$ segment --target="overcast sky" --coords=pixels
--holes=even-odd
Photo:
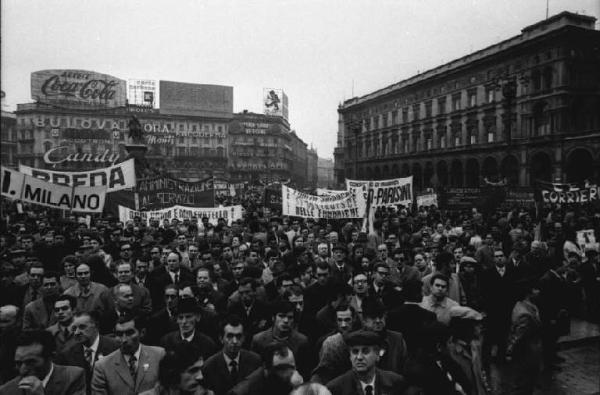
[[[2,89],[6,94],[3,109],[14,109],[17,103],[30,102],[30,72],[44,69],[84,69],[109,74],[122,79],[139,78],[234,86],[234,111],[262,112],[261,100],[263,87],[282,88],[289,96],[290,124],[309,145],[313,143],[321,157],[331,157],[336,143],[338,104],[348,98],[365,94],[518,34],[522,28],[546,18],[546,0],[364,0],[260,0],[167,1],[151,0],[1,0],[1,67]],[[549,15],[566,10],[600,17],[600,0],[549,0]]]

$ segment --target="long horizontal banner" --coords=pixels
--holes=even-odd
[[[136,187],[136,181],[134,165],[134,159],[130,159],[121,163],[105,168],[101,168],[89,171],[79,172],[57,171],[34,168],[23,165],[19,165],[19,171],[25,174],[53,184],[68,186],[83,187],[90,187],[105,186],[107,192],[113,192],[124,189]]]
[[[230,226],[233,221],[235,221],[243,218],[242,205],[212,208],[200,208],[179,206],[179,205],[159,210],[143,211],[138,211],[119,205],[119,215],[120,221],[125,222],[138,217],[147,222],[155,219],[161,221],[165,219],[190,219],[195,216],[199,221],[206,216],[211,224],[216,225],[221,217],[225,219]]]
[[[335,196],[316,196],[303,193],[283,185],[282,188],[282,214],[287,215],[307,218],[320,219],[338,219],[361,218],[364,216],[365,210],[364,200],[356,197],[355,194],[349,191]]]
[[[335,196],[347,192],[344,190],[334,190],[322,188],[316,188],[316,192],[317,196]]]
[[[138,193],[140,208],[158,209],[170,207],[176,205],[183,205],[201,207],[214,207],[214,198],[213,179],[211,178],[195,182],[190,182],[168,177],[157,177],[159,178],[143,179],[138,180],[136,191]]]
[[[1,167],[1,194],[7,198],[58,209],[69,210],[88,213],[101,213],[104,207],[106,195],[106,186],[87,187],[75,186],[66,186],[57,184],[53,184],[42,180],[8,168]]]
[[[356,194],[362,193],[366,201],[369,202],[371,207],[395,206],[400,205],[409,206],[413,201],[413,176],[402,178],[373,181],[374,180],[354,180],[346,179],[347,190],[354,192]]]
[[[544,203],[555,204],[581,204],[595,201],[600,199],[600,187],[594,184],[592,185],[579,186],[567,184],[545,183],[538,182],[537,186],[540,190],[542,200]]]

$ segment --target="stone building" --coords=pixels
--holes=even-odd
[[[471,187],[506,179],[509,185],[528,187],[537,179],[571,181],[598,178],[600,171],[600,43],[600,32],[594,29],[596,18],[564,12],[527,27],[518,35],[367,95],[350,99],[339,106],[338,142],[334,153],[336,182],[342,185],[344,178],[377,179],[413,175],[415,191],[436,186]]]

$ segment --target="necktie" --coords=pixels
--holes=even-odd
[[[229,363],[230,369],[230,377],[232,381],[232,382],[237,384],[238,378],[238,373],[239,375],[237,363],[235,360],[233,360]]]
[[[179,282],[179,274],[176,273],[174,276],[174,283],[178,284]]]
[[[135,382],[136,378],[136,371],[137,371],[136,367],[137,357],[136,359],[135,355],[132,355],[129,360],[129,370],[134,382]]]
[[[372,395],[374,394],[373,390],[373,386],[369,385],[368,384],[365,388],[365,395]]]
[[[84,356],[87,362],[90,367],[93,367],[93,362],[92,358],[93,354],[93,350],[90,348],[85,347],[84,350]]]

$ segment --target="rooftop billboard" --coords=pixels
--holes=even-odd
[[[231,118],[233,111],[233,87],[227,86],[199,84],[186,83],[166,81],[161,80],[159,85],[160,109],[160,114],[184,115],[214,117]]]

